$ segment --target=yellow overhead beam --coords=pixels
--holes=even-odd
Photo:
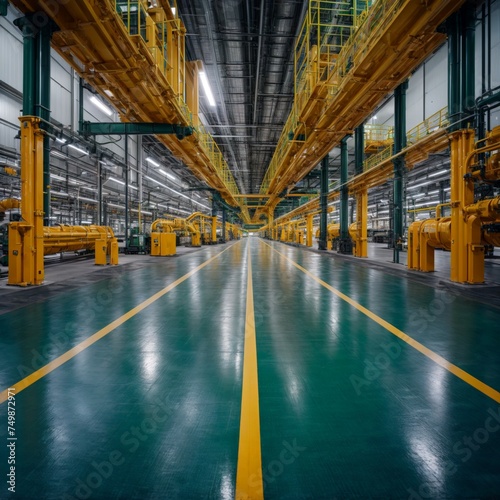
[[[220,150],[212,137],[199,122],[197,104],[197,63],[186,62],[184,48],[185,28],[181,20],[175,16],[166,0],[161,0],[159,8],[148,9],[147,1],[115,0],[57,2],[57,8],[53,8],[52,3],[44,0],[12,0],[13,5],[24,13],[43,12],[58,25],[59,29],[52,37],[52,46],[74,69],[104,97],[112,103],[124,122],[146,122],[178,124],[195,128],[194,134],[181,140],[171,135],[157,136],[170,150],[190,168],[197,177],[219,191],[228,204],[238,206],[238,202],[233,196],[239,193],[238,187]],[[248,219],[248,211],[243,206],[242,217]],[[135,15],[131,15],[133,4]]]
[[[409,76],[412,70],[428,57],[447,37],[437,31],[438,26],[463,4],[464,0],[430,0],[426,2],[387,0],[377,0],[370,9],[358,29],[354,31],[339,53],[331,58],[321,74],[321,78],[313,78],[324,54],[323,46],[310,44],[309,49],[311,53],[309,71],[296,72],[296,92],[294,104],[261,187],[261,193],[271,194],[268,203],[272,203],[283,192],[290,189],[318,164],[318,159],[322,158],[373,111],[383,98]],[[301,81],[308,78],[314,81],[305,86]]]

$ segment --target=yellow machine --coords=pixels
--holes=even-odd
[[[83,227],[71,226],[43,227],[43,220],[43,132],[40,128],[40,119],[32,116],[20,117],[21,128],[21,222],[12,222],[9,226],[9,267],[8,284],[21,286],[40,285],[44,280],[44,255],[66,251],[85,249],[95,251],[95,265],[104,265],[108,263],[114,265],[118,264],[118,243],[111,228],[96,226]],[[15,200],[14,205],[19,204]]]
[[[474,202],[474,188],[476,182],[497,182],[500,178],[499,158],[500,142],[500,127],[496,127],[486,137],[484,146],[480,147],[474,143],[474,131],[469,129],[460,130],[451,135],[451,217],[441,218],[438,210],[436,219],[414,222],[409,229],[408,268],[426,272],[434,271],[434,248],[443,248],[451,251],[451,281],[474,284],[484,282],[484,269],[485,245],[499,246],[500,235],[497,231],[500,220],[500,197]],[[478,166],[477,159],[480,153],[491,153],[484,167]]]
[[[62,252],[67,252],[84,250],[95,251],[95,261],[96,265],[104,265],[108,263],[113,264],[118,264],[118,243],[111,228],[104,226],[73,226],[60,225],[52,227],[43,227],[44,243],[44,255],[50,255]]]
[[[153,222],[151,226],[151,255],[165,256],[168,255],[175,255],[176,251],[176,232],[186,232],[191,234],[191,242],[192,246],[201,246],[201,234],[198,224],[192,221],[203,214],[197,213],[193,214],[186,219],[177,218],[167,219],[158,219]]]

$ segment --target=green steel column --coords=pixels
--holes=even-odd
[[[79,77],[79,133],[82,134],[84,127],[84,102],[83,104],[84,96],[84,92],[83,79]]]
[[[355,128],[355,176],[363,172],[364,154],[364,123]]]
[[[42,129],[46,129],[47,125],[50,121],[50,108],[51,104],[50,99],[51,71],[51,47],[52,27],[49,23],[39,33],[39,50],[40,60],[39,81],[39,103],[37,115],[41,117],[44,122],[42,122]],[[43,178],[44,194],[43,198],[44,216],[44,226],[50,225],[50,138],[46,133],[43,143],[44,148],[43,163]]]
[[[393,161],[394,169],[393,198],[393,263],[399,263],[399,253],[401,249],[401,243],[403,235],[403,200],[404,196],[403,189],[403,173],[405,164],[403,156],[399,156]],[[406,147],[406,93],[408,86],[408,81],[401,83],[394,91],[395,111],[394,146],[394,154],[396,154]]]
[[[36,40],[37,30],[27,17],[14,20],[15,25],[22,30],[23,38],[23,108],[22,112],[24,116],[35,116],[36,87],[35,85],[36,49]]]
[[[463,9],[463,22],[462,31],[463,53],[462,76],[463,80],[462,101],[462,110],[468,114],[475,108],[475,32],[476,18],[475,7],[467,3]],[[467,123],[463,123],[461,127],[466,127]],[[469,120],[472,121],[472,116]]]
[[[340,147],[341,151],[341,160],[340,181],[341,185],[340,190],[340,230],[339,253],[346,254],[352,254],[352,242],[349,236],[348,228],[349,224],[348,196],[348,188],[347,184],[348,180],[348,155],[347,142],[348,136],[345,136],[341,141]]]
[[[97,180],[97,204],[98,202],[97,209],[98,210],[97,217],[97,225],[103,225],[103,197],[102,188],[103,182],[102,175],[103,175],[102,171],[102,167],[101,160],[96,160]]]
[[[328,198],[328,178],[329,162],[328,155],[326,155],[321,162],[320,195],[320,235],[318,243],[318,250],[327,250],[327,220]]]
[[[460,121],[462,113],[461,104],[460,79],[460,34],[461,12],[459,11],[450,16],[447,22],[448,42],[448,109],[450,124],[450,133],[460,129]]]
[[[129,162],[128,139],[128,135],[125,135],[125,196],[125,249],[128,249],[129,243],[128,239],[129,235]]]

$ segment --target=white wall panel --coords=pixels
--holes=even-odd
[[[429,59],[424,63],[425,75],[425,105],[424,118],[426,119],[448,105],[448,89],[447,66],[447,46],[444,45]]]
[[[500,22],[500,0],[498,0],[492,4],[492,17],[491,24],[492,22],[491,37],[491,86],[494,88],[500,85],[500,66],[499,62],[500,56],[500,28],[499,30]]]
[[[411,77],[409,80],[409,84],[407,92],[407,114],[406,127],[408,131],[424,120],[423,89],[423,73],[424,75],[423,67],[420,67]]]
[[[23,47],[21,37],[19,30],[4,18],[0,16],[0,79],[15,88],[20,90],[22,87],[23,55]],[[17,34],[14,30],[18,30]]]

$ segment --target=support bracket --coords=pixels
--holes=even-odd
[[[158,135],[175,134],[178,139],[181,140],[193,134],[194,128],[190,126],[185,126],[178,124],[152,123],[129,123],[131,122],[122,123],[110,122],[96,123],[85,121],[82,125],[81,133],[86,137],[93,135]]]

